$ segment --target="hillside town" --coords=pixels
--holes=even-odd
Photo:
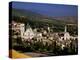
[[[44,49],[45,47],[45,46],[49,46],[50,49],[52,49],[53,49],[53,52],[54,52],[56,51],[54,50],[58,48],[55,48],[58,47],[60,48],[58,49],[59,51],[58,51],[56,50],[58,52],[54,54],[56,54],[60,53],[61,54],[65,54],[63,53],[67,54],[67,53],[63,52],[60,52],[66,50],[68,50],[66,52],[68,51],[68,53],[70,52],[71,53],[73,49],[74,51],[74,53],[72,54],[77,53],[77,47],[78,49],[77,44],[78,36],[77,35],[73,36],[71,36],[69,32],[67,30],[67,25],[64,26],[64,31],[62,32],[51,32],[52,29],[48,26],[47,25],[47,30],[46,30],[43,28],[36,28],[32,29],[32,28],[28,22],[26,26],[24,23],[23,23],[12,21],[13,22],[9,25],[11,26],[10,30],[12,31],[12,35],[11,35],[13,39],[18,40],[20,40],[18,39],[16,38],[20,37],[20,39],[22,42],[25,42],[24,45],[26,48],[26,45],[35,44],[40,42],[43,46]],[[43,51],[42,49],[43,52],[47,50],[45,49]],[[48,52],[52,52],[51,50],[48,50],[50,51]],[[39,49],[40,52],[42,50]],[[36,47],[38,48],[40,47]]]

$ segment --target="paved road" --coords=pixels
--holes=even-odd
[[[23,54],[28,55],[34,57],[45,57],[50,56],[54,56],[54,54],[52,53],[41,53],[31,52],[27,52]]]

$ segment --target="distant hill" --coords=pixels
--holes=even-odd
[[[78,17],[76,16],[62,16],[60,17],[52,17],[55,19],[65,21],[65,22],[77,24],[78,22]]]
[[[32,16],[36,17],[37,14],[37,18],[39,16],[40,18],[41,15],[28,10],[16,9],[12,9],[12,16],[19,16],[32,17]]]
[[[23,16],[27,18],[26,21],[28,19],[30,21],[34,22],[47,23],[56,25],[60,25],[71,24],[77,24],[77,17],[73,17],[71,16],[67,17],[69,16],[63,17],[65,16],[61,17],[50,17],[39,14],[35,12],[29,11],[29,10],[15,9],[13,7],[12,12],[12,16],[16,16],[20,17]]]

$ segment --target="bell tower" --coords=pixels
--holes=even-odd
[[[63,32],[67,32],[67,26],[65,24],[65,31]]]
[[[65,40],[69,39],[68,40],[70,39],[70,35],[68,31],[67,33],[67,26],[65,24],[64,36],[64,40]]]
[[[68,39],[67,38],[67,33],[66,35],[67,31],[67,26],[65,24],[64,35],[64,40]]]

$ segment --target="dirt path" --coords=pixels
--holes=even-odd
[[[14,59],[17,58],[31,58],[31,56],[30,56],[26,54],[26,55],[15,50],[10,50],[9,53],[10,51],[9,55],[10,53],[9,57]]]

